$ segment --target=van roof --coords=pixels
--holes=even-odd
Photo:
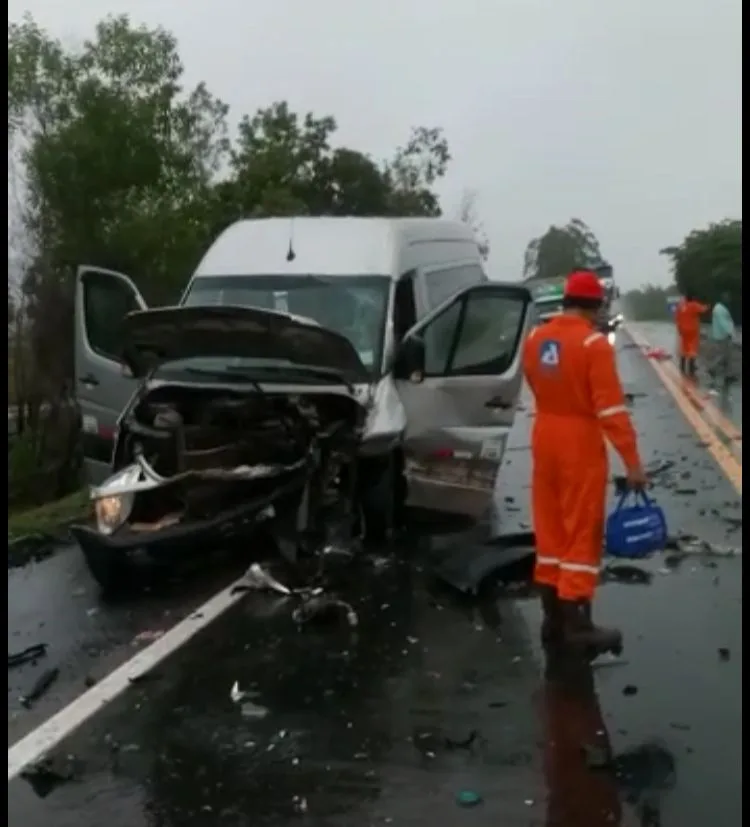
[[[295,217],[241,220],[231,225],[222,232],[203,257],[195,271],[195,276],[221,276],[265,274],[388,275],[392,273],[400,247],[422,243],[454,241],[476,243],[471,228],[462,222],[430,218]],[[287,260],[290,244],[296,255],[292,261]]]

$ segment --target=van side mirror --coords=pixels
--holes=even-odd
[[[396,348],[393,365],[393,374],[395,379],[415,380],[415,377],[423,377],[425,370],[426,353],[424,341],[416,336],[408,336]]]

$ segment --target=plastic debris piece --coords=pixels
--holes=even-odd
[[[244,718],[259,719],[265,718],[269,711],[268,708],[262,706],[251,701],[244,701],[241,706],[241,713]]]
[[[277,580],[266,570],[259,563],[252,563],[237,585],[240,585],[259,590],[268,590],[288,596],[292,594],[293,591]]]
[[[482,802],[482,798],[480,794],[472,790],[460,790],[456,796],[456,803],[462,807],[471,807],[476,806]]]
[[[35,794],[40,798],[45,798],[59,786],[76,779],[79,773],[76,760],[73,755],[64,757],[46,757],[25,769],[20,773],[20,777],[29,783]]]
[[[447,736],[444,739],[446,747],[450,750],[465,749],[467,750],[471,748],[475,741],[479,738],[479,731],[473,728],[465,739],[452,739]]]
[[[8,669],[13,668],[38,659],[46,654],[48,644],[44,643],[32,645],[16,653],[8,653]]]
[[[294,795],[292,801],[293,807],[295,811],[302,814],[307,813],[308,809],[308,803],[306,797]]]
[[[39,677],[33,685],[29,692],[20,698],[20,702],[25,708],[30,708],[32,704],[46,693],[59,676],[59,669],[55,667],[45,670]]]
[[[239,703],[247,697],[247,693],[240,689],[238,681],[235,681],[230,690],[230,697],[231,701],[235,703]]]
[[[606,566],[602,571],[601,580],[605,582],[613,581],[621,584],[636,585],[649,585],[652,581],[653,577],[650,572],[632,564],[626,564],[611,564]]]
[[[163,630],[144,630],[135,636],[132,642],[134,645],[140,643],[153,642],[163,636],[164,632]]]
[[[335,543],[331,543],[323,547],[320,552],[322,556],[354,557],[354,553],[351,549],[343,545]]]
[[[603,746],[594,744],[583,744],[582,750],[587,768],[593,770],[608,769],[612,764],[612,756],[609,750]]]
[[[292,617],[295,623],[301,624],[316,619],[329,619],[333,617],[344,615],[349,626],[354,627],[358,626],[359,622],[358,616],[351,604],[339,599],[320,595],[316,595],[306,600],[294,610]]]
[[[611,653],[604,653],[593,661],[591,664],[592,669],[604,668],[609,667],[627,665],[629,661],[619,656],[617,656]]]

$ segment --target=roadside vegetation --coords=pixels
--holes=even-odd
[[[674,282],[665,288],[649,284],[639,289],[630,291],[623,298],[629,315],[637,321],[659,321],[672,319],[668,307],[668,298],[690,292],[705,304],[712,305],[725,294],[729,297],[729,308],[736,323],[742,325],[742,220],[727,220],[690,232],[680,245],[663,248],[660,252],[671,260]]]
[[[647,284],[623,295],[623,302],[631,318],[642,321],[670,320],[668,298],[688,291],[707,304],[712,305],[725,293],[729,298],[729,306],[736,323],[742,323],[742,220],[726,219],[702,229],[692,230],[679,245],[666,247],[658,252],[670,258],[674,282],[666,286]],[[574,218],[563,225],[551,226],[544,234],[528,242],[523,261],[523,279],[530,280],[554,278],[567,273],[576,267],[596,266],[605,260],[599,242],[590,227],[580,219]]]
[[[84,519],[88,515],[90,504],[87,489],[82,488],[61,498],[48,503],[9,515],[8,524],[8,541],[31,536],[53,534],[62,526],[75,521]]]
[[[523,280],[552,279],[566,274],[577,267],[593,267],[605,262],[598,239],[589,226],[582,219],[572,218],[565,225],[557,226],[553,225],[543,234],[529,241],[524,253],[523,264]]]

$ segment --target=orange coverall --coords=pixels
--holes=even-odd
[[[532,435],[532,513],[537,549],[534,577],[537,583],[555,587],[561,600],[591,600],[598,584],[603,545],[608,463],[605,436],[609,439],[629,469],[640,464],[636,438],[617,371],[614,350],[605,337],[581,317],[563,314],[534,330],[524,343],[523,372],[535,398],[536,414]]]
[[[675,313],[675,320],[679,338],[679,357],[687,359],[697,358],[700,339],[700,316],[708,311],[708,306],[693,300],[682,299],[678,304]]]

